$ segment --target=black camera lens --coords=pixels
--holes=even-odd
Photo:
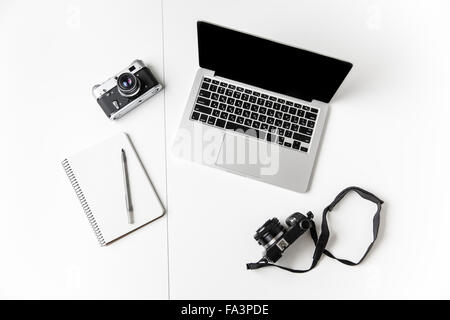
[[[117,81],[118,87],[120,94],[126,97],[130,97],[138,93],[140,87],[140,83],[139,80],[134,74],[130,73],[123,73],[118,77]]]
[[[265,247],[271,244],[272,239],[277,239],[284,234],[286,230],[285,229],[281,224],[277,218],[274,218],[269,220],[262,226],[257,230],[255,235],[254,238],[259,244]]]

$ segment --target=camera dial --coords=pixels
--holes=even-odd
[[[117,79],[118,90],[121,95],[125,97],[131,97],[135,95],[139,92],[140,86],[140,82],[139,80],[134,74],[130,73],[122,73]]]

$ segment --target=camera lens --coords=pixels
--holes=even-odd
[[[285,233],[285,228],[281,224],[277,218],[274,218],[269,220],[262,226],[257,230],[254,237],[257,242],[261,245],[265,247],[269,246]]]
[[[140,87],[140,83],[139,80],[134,74],[130,73],[123,73],[118,77],[117,81],[118,87],[120,94],[126,97],[130,97],[133,96],[138,93]]]

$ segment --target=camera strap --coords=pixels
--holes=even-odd
[[[331,204],[329,204],[323,211],[322,218],[321,233],[318,237],[316,227],[313,220],[310,229],[310,233],[315,245],[315,249],[311,266],[307,269],[301,270],[293,269],[268,262],[264,258],[256,263],[248,263],[246,268],[251,270],[272,266],[288,271],[296,273],[304,273],[313,269],[317,264],[323,254],[340,262],[347,265],[352,266],[360,264],[368,254],[374,243],[377,238],[380,222],[380,213],[383,201],[371,193],[359,187],[348,187],[338,194]],[[357,262],[339,258],[335,256],[325,248],[329,239],[330,233],[327,220],[327,214],[351,191],[355,192],[363,198],[376,204],[377,206],[377,210],[373,218],[373,239],[361,259]]]

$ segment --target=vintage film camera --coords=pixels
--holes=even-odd
[[[113,120],[118,119],[141,104],[143,102],[159,92],[162,88],[148,67],[140,60],[135,60],[126,68],[113,77],[107,80],[103,83],[92,88],[92,92],[98,103],[109,119]]]

